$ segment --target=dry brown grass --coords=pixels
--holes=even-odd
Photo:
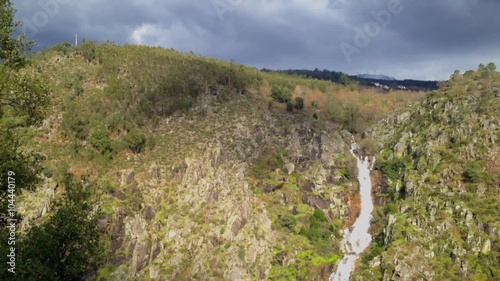
[[[306,110],[313,110],[324,119],[347,126],[349,130],[359,133],[368,126],[373,124],[390,113],[417,101],[424,97],[426,93],[396,90],[388,92],[374,88],[363,88],[356,90],[338,85],[329,86],[325,93],[318,88],[314,88],[304,85],[296,85],[293,91],[292,99],[299,97],[303,97]],[[269,82],[265,81],[258,89],[260,95],[270,98],[272,88]],[[318,105],[313,108],[312,103]]]
[[[265,80],[258,88],[258,90],[259,94],[265,97],[270,98],[271,96],[272,91],[272,87],[269,83],[269,82]]]
[[[396,110],[409,104],[417,101],[424,97],[426,93],[418,92],[401,91],[401,90],[386,92],[371,88],[364,88],[358,91],[353,91],[346,87],[336,91],[330,91],[326,93],[321,92],[319,89],[312,89],[306,86],[296,86],[293,97],[303,97],[306,106],[310,106],[313,101],[317,102],[319,111],[327,109],[328,105],[334,102],[344,105],[349,103],[353,103],[363,108],[363,109],[380,111],[386,113]],[[270,87],[265,91],[270,93]]]
[[[318,89],[312,89],[306,86],[301,86],[301,85],[296,87],[293,94],[293,98],[298,97],[302,97],[304,100],[304,105],[307,107],[311,107],[312,103],[315,102],[319,105],[323,104],[323,105],[328,103],[330,98],[328,95],[322,92]]]
[[[296,97],[300,97],[304,99],[305,111],[315,112],[320,119],[338,124],[342,127],[354,133],[361,133],[364,129],[378,121],[392,112],[422,99],[427,93],[396,90],[387,91],[376,88],[369,88],[353,86],[345,86],[329,82],[279,74],[274,74],[266,73],[262,75],[263,83],[255,88],[255,94],[264,98],[269,101],[273,100],[271,96],[273,87],[277,86],[281,88],[285,88],[292,89],[292,102],[294,102]],[[285,105],[280,105],[275,103],[276,106],[286,108]]]

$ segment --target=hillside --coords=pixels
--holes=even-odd
[[[76,48],[64,44],[56,45],[34,56],[24,73],[41,77],[51,88],[51,104],[47,116],[41,125],[18,129],[23,150],[38,152],[41,160],[41,181],[34,192],[24,192],[19,198],[19,212],[24,216],[20,227],[23,233],[30,233],[60,214],[60,199],[72,190],[65,180],[68,175],[86,184],[96,199],[93,210],[99,213],[98,227],[102,246],[98,266],[85,277],[107,280],[326,280],[343,255],[341,243],[344,227],[351,225],[359,210],[356,163],[349,150],[355,138],[378,159],[373,178],[379,183],[374,194],[378,205],[372,227],[375,241],[362,259],[354,276],[355,280],[419,279],[422,273],[430,280],[491,280],[497,275],[498,243],[498,105],[498,73],[486,67],[476,72],[456,73],[442,89],[426,96],[402,91],[380,94],[374,91],[282,74],[262,72],[252,68],[161,48],[87,42]]]
[[[349,151],[353,138],[352,132],[358,132],[387,113],[423,97],[397,92],[383,96],[371,91],[354,91],[339,84],[272,73],[264,73],[252,68],[161,48],[86,42],[77,48],[61,43],[35,55],[24,72],[40,76],[51,88],[51,107],[41,127],[31,127],[20,130],[24,149],[40,153],[42,182],[35,192],[25,192],[20,196],[19,212],[24,216],[20,228],[29,234],[33,226],[41,226],[60,209],[58,198],[64,197],[66,184],[62,184],[68,175],[86,184],[97,199],[94,209],[100,213],[99,226],[103,248],[99,268],[89,274],[100,280],[264,280],[268,279],[323,280],[331,274],[342,253],[339,246],[343,227],[351,223],[357,213],[357,187],[355,161]],[[22,267],[28,276],[42,273]]]
[[[166,48],[87,41],[55,44],[34,54],[35,42],[27,39],[11,0],[0,3],[0,166],[0,254],[4,268],[0,273],[0,280],[26,281],[113,280],[330,280],[386,281],[421,280],[500,280],[500,75],[494,63],[479,65],[478,71],[455,72],[448,82],[364,79],[329,70],[263,70]],[[272,61],[310,65],[314,59],[326,60],[320,47],[332,46],[323,40],[302,40],[300,32],[315,33],[299,20],[317,17],[296,17],[294,33],[270,37],[253,28],[265,25],[246,22],[246,40],[234,40],[234,30],[223,30],[224,36],[206,32],[195,22],[178,24],[170,16],[168,25],[182,33],[181,46],[221,46],[225,55],[243,54],[255,62],[254,46],[259,46],[259,61]],[[88,23],[109,26],[84,15],[88,12],[79,4],[76,18],[60,3],[38,3],[43,11],[18,15],[37,37],[64,38],[67,30],[91,30],[105,37],[109,35]],[[395,62],[416,67],[436,66],[429,75],[441,75],[439,68],[459,62],[455,54],[474,55],[451,47],[448,58],[436,50],[416,50],[421,60],[391,57]],[[149,4],[157,12],[156,3],[135,3],[132,10],[144,26],[128,38],[142,43],[164,36],[163,14],[154,26],[142,19]],[[133,30],[134,23],[120,23],[121,14],[128,9],[124,2],[98,11],[112,11],[114,35],[123,37]],[[282,29],[290,14],[307,9],[285,9],[282,2],[268,15],[279,23],[273,33]],[[178,3],[173,6],[206,24],[209,12]],[[241,12],[258,12],[259,8],[235,10],[232,17],[243,18]],[[196,36],[178,28],[186,24],[196,27]],[[400,36],[404,45],[415,46],[410,40],[419,36]],[[279,55],[267,51],[272,46],[291,46],[279,49]],[[234,41],[252,48],[231,48]],[[480,47],[488,42],[464,39]],[[446,15],[440,12],[437,17],[445,25]],[[175,36],[168,36],[171,42],[179,43]],[[21,5],[33,12],[33,5]]]
[[[387,203],[377,211],[374,220],[373,231],[377,238],[358,269],[355,280],[497,280],[500,276],[499,250],[500,224],[500,192],[500,74],[495,71],[494,64],[481,65],[478,71],[471,71],[461,74],[457,71],[441,89],[430,93],[426,98],[407,109],[397,111],[365,132],[365,136],[378,144],[372,149],[378,156],[378,169],[382,176],[373,175],[380,180],[376,195],[379,201]]]

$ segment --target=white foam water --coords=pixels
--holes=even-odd
[[[330,276],[329,281],[348,281],[355,266],[355,263],[361,253],[370,245],[372,238],[369,232],[370,224],[372,218],[373,204],[371,196],[371,186],[370,171],[373,167],[375,159],[373,161],[371,167],[367,156],[363,158],[357,156],[354,152],[354,144],[351,149],[351,153],[356,157],[357,161],[358,175],[358,179],[360,186],[360,203],[361,209],[359,215],[351,229],[347,228],[344,231],[343,243],[345,250],[345,254],[338,266],[337,271]]]

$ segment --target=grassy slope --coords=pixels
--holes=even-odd
[[[144,209],[144,202],[164,207],[155,208],[157,215],[151,224],[168,224],[174,221],[190,220],[196,222],[201,232],[218,226],[218,216],[223,216],[216,207],[206,215],[201,209],[183,217],[190,205],[173,201],[183,195],[177,189],[180,182],[187,157],[200,158],[219,140],[227,158],[222,158],[227,164],[244,161],[251,167],[246,170],[245,178],[257,199],[265,206],[273,224],[276,242],[272,251],[270,278],[297,278],[301,276],[326,276],[331,269],[327,266],[337,259],[341,252],[330,242],[338,238],[343,218],[323,215],[301,201],[307,193],[299,188],[307,184],[307,175],[296,172],[290,175],[278,169],[292,159],[284,137],[289,130],[304,130],[300,124],[312,124],[313,136],[324,131],[334,132],[343,127],[352,131],[359,131],[385,114],[422,97],[410,93],[398,92],[382,95],[371,90],[354,90],[326,82],[276,74],[262,73],[255,69],[160,48],[136,46],[96,45],[89,41],[76,49],[63,45],[57,45],[37,55],[32,70],[44,76],[53,87],[52,114],[42,128],[26,131],[26,141],[31,149],[42,151],[47,158],[44,174],[57,182],[68,171],[77,176],[86,176],[92,179],[101,194],[103,211],[112,217],[112,225],[122,212],[130,217]],[[336,161],[336,183],[328,187],[337,190],[337,197],[349,199],[353,178],[353,163],[347,151],[339,151]],[[287,113],[284,105],[272,101],[272,92],[276,87],[289,89],[293,97],[302,97],[305,101],[305,109],[293,114]],[[168,253],[161,257],[161,273],[174,278],[189,278],[192,263],[185,259],[174,268],[168,266],[176,256]],[[224,242],[211,251],[213,258],[236,255],[243,261],[247,245]],[[264,129],[265,146],[254,146],[253,133],[244,137],[246,127],[260,125]],[[99,273],[105,277],[120,264],[113,262],[121,255],[126,257],[129,253],[111,252],[107,267]],[[157,163],[163,175],[162,181],[151,180],[150,163]],[[263,192],[266,187],[280,185],[285,177],[286,182],[280,191],[268,194]],[[259,268],[257,264],[241,265],[257,276]],[[127,184],[127,172],[134,169],[133,183]],[[260,237],[267,234],[255,228],[250,236]],[[206,275],[219,278],[223,273],[214,269]],[[267,111],[274,121],[273,126],[261,115]],[[147,186],[162,186],[159,193]],[[163,228],[157,235],[161,237],[167,234]],[[180,252],[187,254],[188,250],[181,247]],[[318,122],[312,116],[314,112],[319,117]],[[285,195],[289,201],[282,204]],[[27,140],[34,136],[34,141]]]

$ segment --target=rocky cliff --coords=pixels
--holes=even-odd
[[[440,90],[431,93],[422,101],[409,108],[393,114],[365,132],[366,137],[379,142],[379,161],[377,166],[383,177],[379,184],[377,196],[387,203],[378,209],[373,229],[377,238],[358,269],[355,280],[496,280],[500,277],[499,248],[500,226],[499,222],[500,150],[500,76],[498,72],[484,69],[463,74],[456,73]]]
[[[169,280],[187,278],[197,278],[205,280],[238,280],[265,279],[269,276],[274,247],[288,244],[286,240],[295,232],[284,231],[278,223],[278,216],[293,212],[294,207],[304,203],[304,210],[323,209],[330,220],[342,219],[347,211],[345,198],[346,190],[336,185],[341,177],[337,170],[345,164],[336,160],[348,149],[349,136],[343,137],[335,131],[329,133],[316,127],[315,123],[300,117],[288,116],[253,106],[245,111],[223,112],[209,119],[172,118],[157,131],[162,137],[157,139],[157,147],[144,155],[131,157],[127,169],[121,169],[111,181],[121,183],[112,191],[113,198],[109,204],[113,206],[107,221],[112,227],[111,233],[117,236],[113,246],[114,256],[121,257],[110,275],[122,279],[146,275],[153,279]],[[272,173],[270,177],[262,181],[256,180],[249,176],[259,160],[268,156],[282,159],[269,167],[262,167],[262,173]],[[132,195],[138,197],[136,208],[131,210],[119,206]],[[293,253],[287,253],[286,258],[290,260],[296,258]]]
[[[24,193],[19,211],[25,216],[23,230],[42,220],[51,210],[51,203],[62,191],[57,184],[62,175],[67,173],[88,179],[95,188],[99,199],[98,209],[104,214],[99,223],[106,243],[105,262],[93,275],[98,280],[248,280],[285,279],[321,280],[330,276],[336,261],[343,255],[340,249],[341,229],[355,213],[348,207],[357,188],[355,181],[355,160],[348,152],[354,136],[335,125],[320,119],[311,111],[300,108],[287,111],[284,105],[271,100],[269,90],[270,78],[261,79],[252,69],[161,49],[141,47],[88,44],[72,52],[60,46],[39,55],[31,71],[42,73],[52,86],[54,99],[50,116],[41,127],[34,130],[30,148],[43,152],[45,158],[43,176],[46,183],[34,193]]]

